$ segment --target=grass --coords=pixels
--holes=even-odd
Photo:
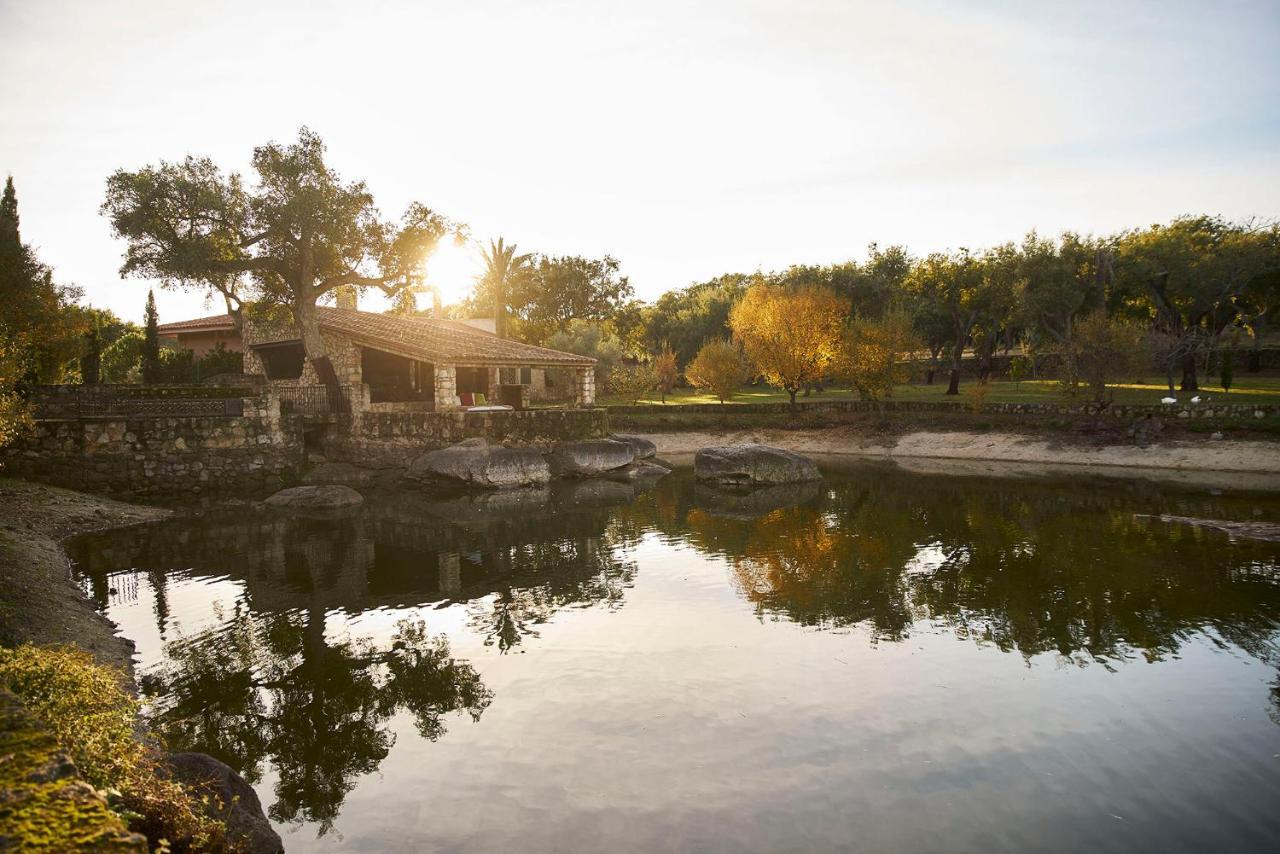
[[[1081,389],[1074,398],[1067,396],[1057,382],[1050,380],[1025,380],[1017,382],[1003,380],[992,382],[985,400],[989,403],[1058,403],[1087,400],[1087,390]],[[1264,403],[1280,404],[1280,376],[1247,375],[1238,378],[1238,382],[1229,393],[1215,383],[1203,383],[1199,395],[1213,403],[1247,404]],[[908,384],[896,387],[892,399],[903,401],[955,401],[968,404],[975,383],[970,380],[962,381],[959,396],[947,397],[945,376],[931,385]],[[1114,388],[1114,402],[1120,404],[1158,404],[1168,393],[1163,377],[1149,377],[1138,383],[1127,383]],[[727,405],[755,403],[786,403],[790,399],[785,392],[769,387],[744,387]],[[667,396],[667,406],[719,403],[716,396],[690,389],[681,389]],[[797,402],[856,399],[856,394],[846,389],[830,388],[826,392],[808,397],[797,396]],[[632,402],[606,396],[598,401],[602,405],[627,405]],[[640,400],[642,404],[661,404],[656,394]],[[1188,402],[1193,394],[1179,392],[1174,395],[1181,402]]]

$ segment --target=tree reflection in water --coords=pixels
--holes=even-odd
[[[174,747],[209,752],[258,783],[269,763],[277,777],[270,816],[279,822],[316,822],[321,835],[331,829],[356,778],[376,770],[395,742],[388,720],[400,709],[412,713],[418,734],[432,742],[445,735],[449,716],[462,713],[476,722],[494,698],[471,663],[454,657],[445,636],[431,636],[424,621],[402,620],[388,642],[362,637],[335,638],[326,633],[327,616],[334,611],[360,613],[373,607],[465,602],[470,627],[503,652],[514,649],[562,608],[600,605],[617,609],[634,577],[635,565],[621,556],[639,532],[613,522],[610,508],[635,501],[637,486],[567,484],[552,493],[527,491],[436,499],[410,494],[371,504],[360,513],[331,519],[234,513],[99,534],[71,545],[73,554],[95,597],[105,606],[112,587],[111,574],[125,568],[145,574],[154,591],[156,623],[166,643],[158,662],[141,680],[156,730]],[[168,605],[169,571],[181,567],[187,577],[231,577],[244,583],[242,594],[213,627],[187,635],[175,631]]]
[[[154,587],[154,617],[168,643],[143,682],[161,732],[177,747],[211,752],[256,781],[275,768],[274,818],[331,827],[357,777],[375,770],[394,744],[391,715],[408,710],[423,739],[439,740],[452,720],[479,719],[494,698],[475,669],[419,621],[401,622],[388,640],[327,635],[326,618],[384,608],[461,605],[468,629],[503,654],[525,648],[559,610],[582,607],[620,608],[638,573],[632,546],[649,536],[725,559],[735,588],[760,617],[831,630],[857,627],[877,643],[900,642],[915,633],[947,631],[987,649],[1111,668],[1127,658],[1165,659],[1195,637],[1239,649],[1272,666],[1280,666],[1280,547],[1134,516],[1162,512],[1222,519],[1251,519],[1260,502],[1128,483],[1078,484],[919,476],[877,467],[829,477],[824,483],[734,495],[698,487],[688,471],[667,476],[652,489],[605,481],[559,484],[549,491],[436,498],[411,493],[372,501],[350,518],[314,520],[240,512],[96,535],[72,547],[92,593],[105,605],[122,569]],[[240,596],[209,629],[182,636],[172,612],[190,599],[165,594],[175,567],[188,579],[233,579]],[[1271,689],[1272,717],[1280,724],[1280,677]]]
[[[1206,530],[1135,518],[1135,514],[1198,502],[1201,515],[1229,518],[1252,512],[1249,501],[1164,492],[1140,485],[1064,488],[1048,483],[1010,483],[972,478],[908,476],[883,469],[871,477],[837,480],[818,496],[761,508],[752,516],[724,512],[724,499],[687,486],[685,511],[656,522],[669,530],[683,528],[689,541],[730,559],[738,587],[760,613],[787,617],[801,624],[830,628],[864,626],[875,641],[899,641],[917,629],[943,627],[975,642],[1029,657],[1048,652],[1082,665],[1093,662],[1108,666],[1137,654],[1151,661],[1173,656],[1191,635],[1206,635],[1235,645],[1268,664],[1280,665],[1280,545],[1238,540]]]

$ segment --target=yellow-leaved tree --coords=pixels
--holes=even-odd
[[[848,326],[838,371],[858,393],[861,399],[875,401],[891,395],[894,386],[907,382],[911,375],[906,361],[912,352],[922,347],[910,314],[902,308],[895,307],[888,310],[879,319],[855,318]]]
[[[851,304],[826,287],[805,287],[793,290],[769,283],[752,285],[729,313],[729,326],[756,374],[788,393],[793,413],[797,392],[806,385],[820,381],[836,367],[842,350],[843,325]]]
[[[735,394],[738,389],[749,377],[749,371],[739,348],[728,340],[718,338],[707,341],[686,368],[686,376],[691,384],[700,389],[710,391],[716,395],[722,405]]]
[[[653,369],[656,386],[661,396],[661,401],[665,405],[665,398],[675,387],[679,379],[679,368],[677,358],[669,344],[665,344],[660,352],[653,359]]]

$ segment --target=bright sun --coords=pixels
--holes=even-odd
[[[458,246],[451,237],[441,241],[428,257],[425,266],[425,280],[428,288],[438,288],[444,305],[455,304],[463,300],[470,294],[481,271],[480,259],[471,241]]]

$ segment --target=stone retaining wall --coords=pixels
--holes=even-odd
[[[483,437],[493,442],[529,445],[549,445],[557,442],[604,437],[609,433],[608,413],[604,408],[586,409],[540,409],[485,412],[389,412],[365,411],[354,416],[355,425],[340,423],[325,436],[322,446],[326,458],[370,466],[404,466],[426,451],[444,447],[468,438]]]
[[[1091,403],[984,403],[980,413],[1051,416],[1113,417],[1119,419],[1133,419],[1151,416],[1187,419],[1213,418],[1228,419],[1260,419],[1280,416],[1280,404],[1230,404],[1211,402],[1199,404],[1182,403],[1173,405],[1113,405],[1099,409]],[[796,402],[796,411],[803,413],[910,412],[916,413],[973,412],[971,404],[961,401],[884,401],[879,403],[868,401],[850,400],[810,401]],[[788,403],[750,403],[721,406],[717,404],[639,405],[609,406],[610,412],[620,415],[677,415],[683,413],[732,415],[737,414],[786,414],[789,409]]]
[[[153,417],[54,419],[37,421],[33,433],[0,450],[0,471],[6,474],[76,489],[128,497],[234,491],[263,492],[275,489],[296,477],[304,459],[300,421],[280,417],[279,400],[265,395],[243,399],[243,417]]]

